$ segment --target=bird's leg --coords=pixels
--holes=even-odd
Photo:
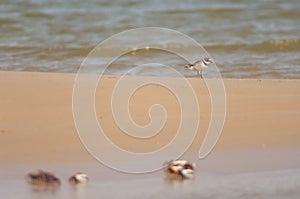
[[[200,69],[198,72],[197,70],[197,75],[199,78],[203,78],[202,73],[202,71]]]

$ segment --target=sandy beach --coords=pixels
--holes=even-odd
[[[1,191],[4,195],[19,198],[31,198],[34,193],[24,182],[24,175],[33,169],[43,168],[51,170],[66,179],[70,175],[79,170],[84,171],[91,176],[91,183],[74,198],[85,198],[85,194],[95,196],[97,187],[107,191],[104,195],[110,198],[118,197],[122,190],[127,193],[124,197],[138,196],[147,192],[146,198],[153,196],[180,196],[178,188],[163,181],[162,171],[141,175],[133,175],[121,173],[110,169],[97,162],[87,151],[81,142],[75,128],[72,112],[72,96],[75,74],[40,73],[30,72],[10,72],[0,71],[0,159]],[[209,123],[211,107],[209,94],[204,81],[196,78],[187,78],[196,92],[201,109],[200,118],[201,123],[195,140],[183,157],[197,163],[197,173],[195,181],[178,185],[190,190],[191,198],[199,196],[210,196],[210,185],[216,189],[222,185],[221,190],[229,187],[223,184],[237,183],[229,186],[234,190],[239,188],[239,179],[245,179],[246,186],[257,181],[254,179],[261,179],[262,184],[252,190],[265,193],[262,187],[267,185],[266,179],[271,179],[274,190],[285,184],[278,194],[289,193],[296,197],[300,195],[299,191],[295,192],[300,186],[298,179],[300,175],[300,80],[250,79],[224,79],[227,98],[227,113],[223,131],[219,140],[213,151],[203,160],[198,160],[198,152]],[[168,118],[161,134],[152,139],[143,141],[131,139],[127,136],[115,125],[109,105],[111,92],[119,77],[106,75],[102,79],[102,84],[97,87],[96,100],[96,116],[112,141],[119,146],[130,151],[145,152],[161,148],[173,135],[180,118],[180,112],[178,104],[170,92],[160,87],[148,86],[132,97],[134,102],[130,107],[133,119],[140,125],[146,125],[149,121],[147,111],[151,104],[159,102],[167,109]],[[64,184],[56,196],[62,198],[68,194],[72,194],[72,189]],[[137,186],[141,188],[135,191],[123,188],[127,186]],[[20,195],[10,192],[10,186],[20,190]],[[294,182],[290,186],[280,179],[286,180],[290,179]],[[114,194],[115,189],[105,189],[110,185],[115,186],[118,194]],[[155,185],[151,191],[147,191],[149,185]],[[260,173],[248,178],[249,173]],[[146,77],[127,77],[131,78],[148,78]],[[205,192],[201,191],[203,187],[207,188]],[[163,190],[158,185],[162,186],[167,189]],[[239,195],[235,196],[229,195],[239,199]],[[171,81],[178,81],[174,77]],[[67,188],[68,192],[61,191]],[[165,191],[169,189],[174,191]]]
[[[93,0],[85,1],[49,1],[32,0],[28,1],[0,1],[0,55],[0,198],[11,199],[64,199],[135,198],[163,199],[167,198],[178,199],[300,199],[300,45],[299,22],[300,1],[238,1],[234,0],[222,1],[126,1],[122,0],[104,1]],[[68,179],[79,171],[85,174],[90,178],[88,184],[76,185],[69,183]],[[190,180],[175,181],[166,179],[164,171],[179,172],[182,177],[195,176]],[[185,166],[174,165],[168,171],[165,166],[180,158],[189,161]],[[203,73],[204,80],[196,77],[197,72]],[[56,186],[48,186],[51,179],[56,182]],[[39,178],[47,182],[35,185]],[[87,179],[85,175],[79,175],[81,180]],[[99,80],[98,72],[104,74]]]

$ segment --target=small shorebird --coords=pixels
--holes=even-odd
[[[75,174],[69,178],[69,182],[73,184],[83,184],[88,182],[89,180],[88,176],[85,174],[79,172]]]
[[[174,160],[176,161],[171,161],[167,163],[167,165],[165,169],[165,174],[168,180],[180,180],[189,179],[193,178],[194,174],[195,164],[192,164],[185,160]]]
[[[61,184],[60,179],[58,178],[53,174],[52,173],[40,170],[39,170],[32,172],[27,175],[26,178],[28,182],[34,185],[42,185],[57,186]]]
[[[207,67],[208,69],[209,64],[213,63],[212,59],[208,57],[206,57],[202,59],[197,61],[192,64],[188,64],[184,67],[186,68],[197,72],[197,76],[201,78],[203,78],[202,73],[202,71],[206,69]]]

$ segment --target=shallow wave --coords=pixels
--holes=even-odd
[[[258,43],[242,44],[242,43],[218,45],[208,45],[204,47],[210,55],[216,62],[223,76],[227,78],[300,78],[299,74],[299,70],[300,39],[291,39],[287,40],[269,40]],[[0,46],[0,52],[3,56],[0,60],[0,70],[28,71],[51,72],[77,72],[80,65],[85,58],[93,48],[95,46],[82,47],[69,44],[59,46],[47,47],[10,45],[12,46]],[[108,74],[120,74],[134,67],[147,63],[163,63],[172,67],[187,76],[191,76],[195,74],[185,70],[180,66],[187,64],[185,60],[173,54],[160,50],[151,50],[147,49],[141,50],[137,50],[126,46],[110,46],[100,51],[105,51],[105,57],[99,57],[95,60],[98,65],[105,64],[114,51],[119,51],[121,47],[130,52],[114,62],[108,70]],[[180,49],[196,56],[200,53],[191,47],[177,41],[164,41],[162,44],[155,46],[159,49]],[[133,75],[169,76],[170,74],[155,67],[145,70],[137,70]],[[206,70],[206,77],[214,77],[214,71]],[[100,66],[91,67],[91,73],[97,72]]]
[[[210,51],[219,51],[224,50],[228,51],[241,49],[242,50],[253,51],[258,52],[271,53],[283,51],[288,52],[295,52],[300,51],[300,39],[290,39],[286,40],[269,40],[258,43],[250,44],[234,44],[218,45],[204,46],[204,48]]]
[[[205,13],[210,14],[218,14],[227,13],[236,14],[237,12],[241,12],[245,10],[241,8],[232,8],[220,7],[218,8],[208,8],[190,9],[184,9],[180,10],[176,9],[171,9],[163,11],[160,11],[160,13],[167,14],[175,14],[173,15],[182,14],[196,14],[200,13],[205,14]]]

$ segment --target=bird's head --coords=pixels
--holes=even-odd
[[[204,61],[206,65],[213,63],[213,60],[211,58],[207,57],[206,57],[203,59],[203,63]]]

